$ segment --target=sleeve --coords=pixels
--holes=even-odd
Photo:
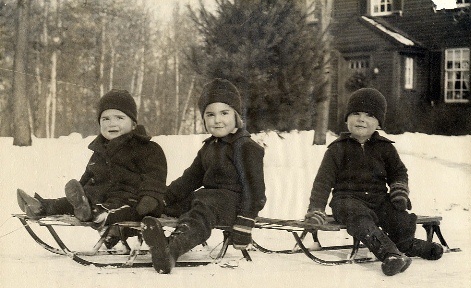
[[[310,201],[308,211],[325,211],[325,208],[332,189],[334,187],[340,165],[340,161],[341,157],[338,156],[343,154],[342,153],[340,145],[336,145],[329,147],[325,153],[318,171],[313,183],[313,186],[311,190]]]
[[[88,168],[90,163],[94,161],[95,154],[92,154],[92,155],[88,162],[84,173],[81,177],[79,181],[82,187],[83,187],[93,178],[93,174],[89,168]]]
[[[240,145],[234,145],[234,160],[235,164],[242,186],[242,195],[241,208],[239,215],[253,219],[257,216],[259,211],[262,210],[266,202],[263,163],[264,153],[264,149],[255,142],[249,141],[251,142],[244,142]]]
[[[156,198],[161,198],[157,194],[164,194],[166,190],[167,164],[166,157],[161,146],[156,143],[151,141],[145,149],[145,154],[143,154],[138,164],[140,166],[138,170],[142,171],[141,176],[141,183],[139,186],[138,194],[140,197],[145,196],[150,196]]]
[[[203,185],[203,179],[205,172],[202,163],[201,158],[201,154],[204,148],[201,148],[196,157],[190,166],[184,171],[182,175],[171,183],[168,188],[165,198],[167,204],[170,204],[186,198],[189,193],[191,193]]]
[[[408,183],[408,176],[407,169],[405,165],[402,161],[396,149],[392,143],[388,143],[388,147],[385,161],[386,165],[387,179],[387,183],[389,187],[399,187],[405,191],[409,192]]]

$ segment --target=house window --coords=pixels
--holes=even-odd
[[[470,48],[457,48],[455,49],[449,49],[445,50],[445,102],[451,103],[456,102],[460,102],[465,103],[469,102],[470,96],[470,89],[469,85],[470,75]]]
[[[371,0],[370,5],[370,12],[372,16],[384,15],[388,15],[392,14],[393,10],[393,1],[395,0]]]
[[[350,69],[360,72],[366,73],[369,67],[369,58],[365,57],[360,57],[362,58],[352,58],[348,60],[348,65]]]
[[[405,76],[404,80],[404,88],[407,89],[413,89],[414,85],[414,59],[410,57],[405,57],[405,64],[404,69],[405,67],[404,76]]]

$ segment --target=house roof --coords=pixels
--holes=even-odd
[[[422,46],[418,41],[414,40],[407,35],[402,31],[395,29],[386,23],[380,23],[380,20],[367,17],[368,16],[361,16],[362,23],[366,25],[371,27],[371,28],[380,32],[387,36],[391,40],[399,44],[410,47],[420,47]]]

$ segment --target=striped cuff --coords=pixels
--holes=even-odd
[[[234,225],[233,228],[234,231],[237,231],[242,233],[251,234],[252,229],[255,225],[255,221],[254,219],[238,215]]]

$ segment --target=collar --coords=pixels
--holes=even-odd
[[[251,137],[250,133],[246,130],[242,128],[240,128],[235,132],[237,133],[229,133],[229,134],[225,136],[220,138],[213,136],[210,137],[205,139],[203,142],[204,143],[209,143],[213,142],[222,141],[231,144],[240,138],[245,137]]]
[[[384,142],[393,143],[395,142],[391,140],[380,135],[379,135],[378,131],[375,131],[367,141],[365,141],[365,143],[372,142],[376,142],[380,141]],[[335,143],[339,142],[350,141],[354,141],[358,143],[359,143],[355,138],[351,137],[351,133],[349,132],[342,132],[339,137],[330,144],[329,145],[329,146]]]
[[[99,152],[107,149],[111,151],[127,142],[133,138],[141,142],[150,142],[151,137],[147,135],[145,129],[142,125],[138,125],[134,130],[128,133],[122,135],[114,139],[110,140],[106,139],[103,135],[99,135],[87,146],[90,150]]]

